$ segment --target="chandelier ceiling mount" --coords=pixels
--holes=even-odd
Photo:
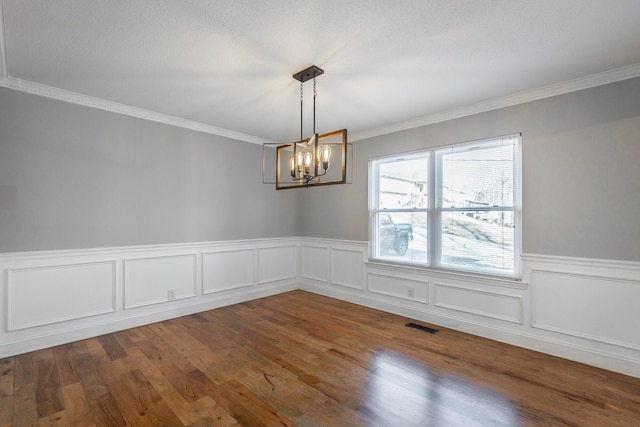
[[[323,74],[324,70],[314,65],[312,65],[306,69],[299,72],[293,75],[293,78],[303,83],[314,78]]]

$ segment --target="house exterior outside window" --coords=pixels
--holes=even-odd
[[[521,172],[520,135],[511,135],[372,159],[369,163],[369,194],[370,260],[518,278],[521,273],[520,263],[521,243]]]

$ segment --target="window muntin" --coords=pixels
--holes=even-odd
[[[372,160],[370,164],[370,214],[371,258],[386,261],[509,276],[519,276],[519,248],[520,218],[519,199],[520,183],[519,176],[520,160],[518,135],[474,142]]]

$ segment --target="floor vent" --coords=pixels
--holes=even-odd
[[[409,327],[417,329],[433,334],[434,334],[440,331],[439,330],[421,325],[412,322],[405,325],[408,327]]]

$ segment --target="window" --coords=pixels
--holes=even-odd
[[[520,232],[520,135],[485,140],[370,160],[369,187],[371,258],[381,260],[432,267],[508,276],[519,276]]]

